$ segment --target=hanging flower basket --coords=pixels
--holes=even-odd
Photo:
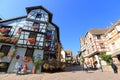
[[[35,29],[40,29],[40,27],[38,26],[33,26],[30,28]]]
[[[45,63],[43,66],[44,69],[47,70],[48,70],[50,66],[49,65],[48,63]]]
[[[35,38],[28,38],[27,41],[27,43],[34,44],[35,44]]]

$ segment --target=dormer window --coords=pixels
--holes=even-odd
[[[97,37],[97,39],[101,39],[101,35],[96,35]]]
[[[36,16],[36,20],[41,20],[41,14],[37,14]]]
[[[41,18],[41,15],[43,14],[38,14],[37,13],[36,18]]]

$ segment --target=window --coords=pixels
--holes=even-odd
[[[96,35],[97,37],[97,39],[101,39],[101,35]]]
[[[12,46],[6,45],[2,45],[0,51],[4,53],[5,55],[6,56],[7,56],[9,51],[11,47]]]
[[[35,22],[34,22],[33,26],[40,26],[40,24]]]
[[[51,36],[52,35],[52,31],[48,31],[47,34],[47,36]]]
[[[36,16],[36,20],[40,20],[41,19],[41,15],[43,14],[37,14]]]
[[[33,57],[34,49],[32,48],[27,48],[25,55],[27,57],[31,57],[32,58]]]
[[[100,45],[101,49],[105,49],[105,47],[104,43],[100,43]]]
[[[43,14],[38,14],[37,13],[36,18],[41,18],[41,15]]]
[[[119,33],[120,31],[120,25],[118,25],[117,27],[116,25],[116,29]]]
[[[117,45],[114,43],[110,44],[112,45],[112,50],[117,49]]]

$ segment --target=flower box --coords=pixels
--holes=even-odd
[[[34,44],[35,44],[35,38],[28,38],[27,41],[27,43]]]
[[[40,27],[38,26],[33,26],[30,28],[35,29],[40,29]]]
[[[51,40],[53,38],[50,36],[46,36],[46,39]]]
[[[49,51],[50,49],[49,45],[48,47],[47,45],[44,49],[44,50]]]
[[[4,34],[5,33],[9,31],[9,28],[0,28],[0,32]]]

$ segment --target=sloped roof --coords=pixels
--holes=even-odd
[[[21,17],[17,17],[9,19],[4,20],[0,20],[0,23],[10,21],[20,19],[28,17],[26,16],[19,16]]]
[[[107,32],[108,28],[100,29],[94,28],[96,29],[92,29],[88,31],[88,32],[92,34],[97,34],[95,35],[100,34],[105,34]]]
[[[72,50],[64,50],[66,53],[71,54],[72,54]]]
[[[112,30],[118,25],[120,25],[120,19],[118,19],[113,25],[109,27],[106,33],[106,34],[110,32]]]

